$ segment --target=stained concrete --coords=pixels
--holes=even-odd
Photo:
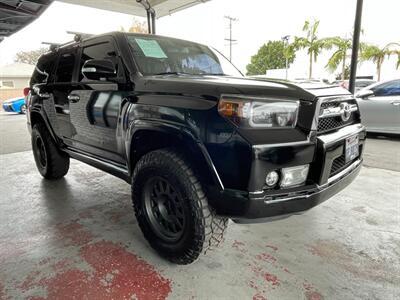
[[[194,264],[187,266],[172,265],[159,257],[149,246],[141,234],[131,208],[129,185],[120,180],[79,162],[72,161],[70,172],[61,181],[45,181],[36,170],[31,152],[0,155],[0,299],[55,299],[59,298],[92,299],[319,299],[400,299],[400,173],[388,170],[365,167],[355,182],[337,196],[302,215],[267,224],[245,225],[231,224],[224,245],[202,257]]]

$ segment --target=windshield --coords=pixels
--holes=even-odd
[[[170,38],[157,36],[136,35],[128,34],[127,37],[136,62],[140,71],[144,75],[182,74],[199,75],[226,75],[243,77],[242,75],[226,58],[217,51],[209,47],[192,42]]]

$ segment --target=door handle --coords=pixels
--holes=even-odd
[[[400,101],[392,101],[391,104],[395,106],[399,106],[400,105]]]
[[[69,95],[68,94],[68,99],[71,103],[75,103],[79,101],[80,99],[79,95],[73,94]]]

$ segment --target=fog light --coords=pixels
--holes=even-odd
[[[266,179],[265,181],[267,185],[271,187],[275,185],[278,181],[279,179],[279,175],[276,171],[272,171],[267,174]]]
[[[299,166],[286,168],[283,168],[281,172],[282,173],[280,185],[282,187],[287,187],[300,185],[304,183],[306,181],[309,169],[309,165],[303,165]]]

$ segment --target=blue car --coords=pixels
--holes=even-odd
[[[16,97],[18,98],[14,98],[4,101],[3,104],[3,110],[7,112],[13,112],[23,114],[27,113],[26,112],[26,107],[25,98],[23,97]]]

